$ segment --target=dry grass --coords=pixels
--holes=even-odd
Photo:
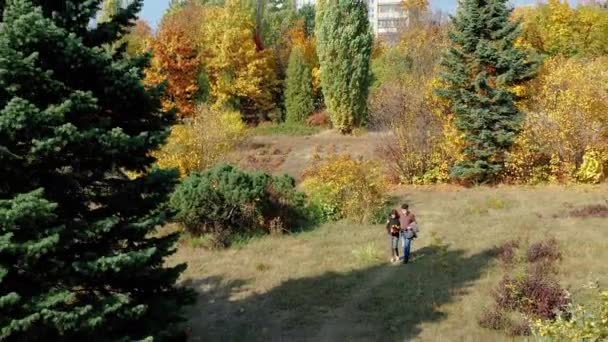
[[[322,153],[334,152],[339,154],[346,153],[369,160],[378,158],[377,150],[383,134],[376,132],[363,134],[359,136],[344,136],[330,130],[325,130],[313,136],[291,136],[285,135],[259,136],[251,136],[237,151],[226,157],[227,161],[234,163],[248,170],[262,170],[275,174],[289,174],[298,180],[302,172],[308,166],[316,153]]]
[[[589,302],[594,299],[598,287],[608,288],[608,219],[599,217],[573,217],[568,214],[577,208],[604,203],[608,189],[604,187],[554,187],[534,188],[512,187],[466,189],[430,187],[396,193],[401,199],[411,204],[419,219],[422,232],[414,244],[413,261],[407,265],[392,266],[387,264],[387,240],[382,226],[354,226],[343,223],[325,225],[315,230],[291,236],[272,236],[258,239],[230,250],[211,252],[184,244],[173,261],[190,263],[182,281],[200,292],[199,302],[191,311],[192,341],[373,341],[509,341],[514,339],[479,327],[477,321],[484,308],[492,304],[491,293],[501,275],[493,256],[493,248],[508,240],[519,238],[533,241],[551,236],[561,243],[564,258],[560,266],[561,283],[571,291],[575,301]],[[431,239],[431,231],[442,239]]]

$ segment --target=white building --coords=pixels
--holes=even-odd
[[[408,16],[402,0],[368,0],[368,7],[369,11],[368,15],[370,23],[376,36],[382,39],[393,43],[397,38],[397,36],[402,27],[406,25]]]
[[[296,0],[296,8],[299,9],[305,5],[313,5],[315,4],[315,0]]]
[[[387,41],[392,42],[395,40],[400,28],[406,24],[408,16],[402,0],[367,0],[368,4],[368,15],[371,26],[375,35],[380,38]],[[296,0],[296,6],[298,9],[307,4],[315,4],[315,0]]]

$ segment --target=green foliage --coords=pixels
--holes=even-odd
[[[378,208],[373,214],[370,220],[370,224],[385,224],[387,218],[392,210],[400,204],[396,202],[398,198],[385,198],[385,201],[382,206],[378,207]]]
[[[451,101],[451,108],[456,117],[455,126],[465,134],[465,160],[456,163],[452,170],[452,175],[467,182],[478,183],[494,181],[504,168],[506,153],[513,143],[521,128],[522,116],[515,104],[516,96],[511,88],[535,76],[537,65],[524,51],[515,47],[514,42],[519,33],[518,23],[509,21],[510,12],[505,0],[493,0],[481,3],[475,0],[466,0],[461,2],[453,22],[453,28],[450,35],[452,45],[445,54],[443,64],[445,71],[442,76],[448,86],[437,93]]]
[[[247,173],[231,166],[225,165],[216,167],[204,172],[191,174],[176,189],[170,200],[170,206],[176,213],[176,219],[185,226],[188,232],[194,235],[209,233],[213,235],[215,246],[226,247],[234,236],[240,234],[250,235],[261,231],[267,233],[279,233],[302,227],[307,217],[304,194],[295,190],[295,180],[289,176],[273,177],[263,173]]]
[[[316,16],[315,6],[311,4],[306,4],[298,10],[297,14],[299,18],[303,19],[305,32],[308,37],[312,37],[314,35],[315,27],[315,14]]]
[[[399,46],[387,49],[378,57],[374,59],[371,64],[371,68],[373,75],[373,88],[377,88],[386,83],[392,81],[398,81],[405,75],[411,73],[413,61],[407,50],[406,50]]]
[[[162,207],[177,178],[176,172],[153,170],[132,181],[123,171],[142,172],[151,168],[154,161],[149,154],[164,142],[173,116],[160,109],[160,87],[145,88],[142,82],[143,70],[149,63],[146,56],[130,59],[120,50],[113,48],[141,8],[143,1],[137,0],[93,29],[88,25],[98,12],[100,1],[46,1],[12,0],[7,2],[0,31],[0,341],[102,341],[169,340],[182,336],[182,306],[193,298],[188,290],[177,288],[175,284],[186,265],[169,266],[164,262],[174,251],[175,234],[161,236],[152,233],[167,220],[167,212]]]
[[[332,119],[333,126],[343,133],[351,133],[353,129],[366,123],[367,113],[367,100],[371,78],[370,67],[370,62],[373,39],[369,23],[366,2],[361,0],[334,0],[317,1],[316,26],[317,49],[319,58],[321,75],[321,84],[327,107]]]
[[[305,60],[303,51],[301,47],[297,46],[292,49],[289,60],[287,72],[285,96],[286,105],[285,106],[287,111],[286,118],[286,123],[304,123],[313,110],[312,83],[311,71],[307,65]]]
[[[297,15],[294,6],[284,3],[287,1],[280,1],[283,2],[282,6],[276,6],[279,4],[273,3],[268,3],[263,15],[262,32],[264,46],[276,49],[281,44],[283,37],[296,20]]]

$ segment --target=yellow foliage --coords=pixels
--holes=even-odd
[[[522,33],[516,44],[520,46],[534,48],[540,52],[552,55],[561,55],[570,56],[574,55],[597,56],[608,54],[608,12],[593,5],[583,5],[576,8],[571,8],[567,1],[549,0],[547,4],[543,4],[533,7],[518,8],[514,12],[514,17],[522,21]]]
[[[316,49],[316,42],[314,37],[307,37],[305,32],[304,21],[302,20],[298,20],[293,27],[289,30],[287,34],[288,44],[287,48],[291,51],[295,47],[299,47],[303,50],[306,63],[311,70],[319,67],[319,63],[317,54]]]
[[[587,183],[599,183],[608,178],[608,149],[604,149],[603,151],[594,149],[589,149],[583,157],[583,161],[577,173],[577,178],[580,182]]]
[[[544,35],[544,43],[546,51],[553,52],[563,51],[567,53],[574,49],[574,30],[572,30],[572,26],[574,25],[575,15],[574,11],[570,7],[567,1],[561,2],[561,0],[548,0],[549,13],[548,26],[540,32]]]
[[[345,155],[331,155],[324,159],[317,158],[315,164],[305,171],[301,186],[314,203],[320,206],[325,217],[331,219],[339,219],[344,218],[357,222],[369,222],[384,206],[387,200],[388,184],[377,163],[369,161],[357,160]]]
[[[543,114],[544,119],[550,123],[544,127],[537,127],[533,129],[543,129],[543,133],[549,136],[549,142],[558,144],[564,150],[560,153],[566,161],[579,161],[587,147],[603,145],[608,134],[608,78],[608,58],[600,58],[593,60],[583,60],[556,58],[547,62],[543,68],[541,79],[541,87],[533,99],[535,103],[532,109]]]
[[[598,311],[591,311],[587,308],[580,306],[573,307],[570,312],[571,318],[566,318],[562,315],[558,316],[556,320],[552,321],[548,321],[536,320],[532,322],[535,335],[551,340],[564,341],[605,341],[608,337],[608,291],[603,291],[600,295],[600,305]]]
[[[450,165],[455,162],[463,160],[464,158],[463,150],[465,145],[464,133],[458,130],[454,124],[454,116],[451,112],[449,100],[443,97],[440,97],[435,94],[435,89],[441,89],[446,87],[443,83],[442,79],[438,77],[433,77],[427,84],[425,90],[425,100],[431,110],[432,114],[439,119],[442,124],[442,139],[439,143],[439,148],[441,155],[445,156],[444,160],[448,161]]]
[[[604,57],[592,59],[568,59],[561,57],[556,57],[545,62],[537,79],[529,84],[526,92],[533,95],[521,105],[527,111],[523,130],[511,151],[507,168],[507,178],[512,182],[568,181],[576,175],[576,169],[583,161],[583,157],[588,149],[601,149],[605,146],[608,133],[608,58]],[[585,174],[589,172],[587,161]],[[578,180],[589,178],[584,176]]]
[[[229,0],[224,7],[216,7],[209,9],[209,13],[202,26],[199,45],[202,51],[203,61],[210,81],[211,93],[215,101],[215,108],[240,108],[246,116],[268,111],[274,107],[273,92],[278,85],[273,64],[273,52],[268,49],[259,51],[254,39],[255,25],[249,12],[242,6],[238,0]]]
[[[132,57],[143,54],[145,52],[149,49],[152,37],[152,30],[148,23],[143,20],[137,20],[135,24],[124,37],[123,40],[127,45],[127,54]]]
[[[429,7],[429,1],[427,0],[404,0],[403,3],[404,7],[409,10],[412,10],[427,11]]]
[[[321,95],[321,76],[320,69],[321,68],[317,67],[311,70],[312,78],[312,85],[313,95],[316,99],[317,98]]]
[[[239,143],[245,138],[246,127],[242,121],[240,113],[235,111],[221,112],[209,110],[201,107],[197,111],[196,115],[193,119],[186,121],[182,124],[173,126],[171,133],[165,146],[153,154],[157,159],[158,166],[165,168],[177,168],[183,177],[192,172],[203,170],[212,166],[218,162]]]

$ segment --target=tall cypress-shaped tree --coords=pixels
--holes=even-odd
[[[286,80],[285,100],[287,113],[286,117],[286,121],[290,123],[303,123],[313,110],[312,85],[312,79],[311,72],[306,63],[302,47],[297,46],[292,49],[289,59]]]
[[[168,217],[162,205],[175,184],[176,172],[159,170],[147,171],[154,161],[149,153],[164,142],[174,115],[160,111],[160,88],[146,89],[141,82],[148,57],[127,59],[122,49],[112,49],[134,19],[144,1],[136,1],[93,29],[89,23],[96,15],[101,1],[63,0],[8,0],[0,28],[0,341],[126,341],[147,339],[168,340],[179,335],[182,312],[180,308],[192,299],[190,291],[174,286],[185,265],[166,267],[164,261],[173,251],[177,235],[161,236],[153,233]],[[143,176],[133,180],[125,176],[125,171],[145,172]]]
[[[449,87],[437,91],[439,95],[446,97],[450,101],[455,118],[455,125],[464,133],[466,142],[464,153],[465,159],[454,166],[451,173],[454,177],[473,183],[491,182],[499,175],[504,165],[506,153],[512,144],[520,129],[522,116],[515,104],[516,98],[512,87],[534,77],[538,64],[525,52],[515,47],[514,42],[519,33],[519,23],[509,21],[510,11],[505,0],[462,0],[453,21],[453,28],[449,35],[453,45],[447,51],[442,63],[446,70],[442,75]]]
[[[369,23],[366,1],[360,0],[319,0],[317,4],[316,21],[315,28],[317,40],[317,50],[319,58],[321,75],[321,84],[327,107],[330,113],[333,125],[343,133],[349,133],[356,127],[365,123],[367,116],[367,102],[370,80],[370,60],[373,39]]]

